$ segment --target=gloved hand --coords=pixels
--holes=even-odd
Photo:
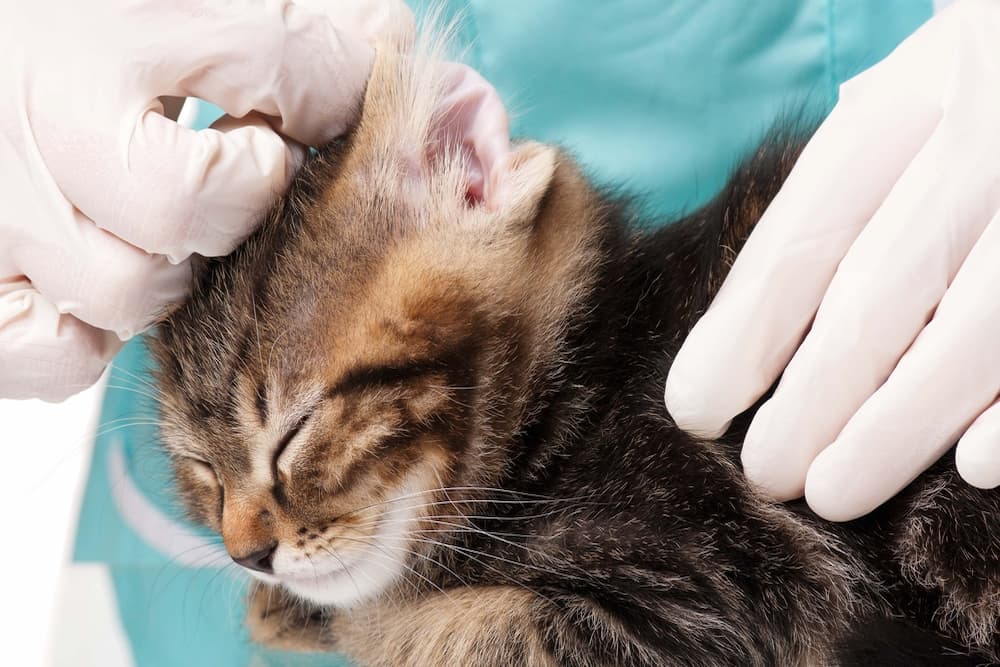
[[[250,232],[255,215],[286,186],[303,154],[300,144],[318,145],[341,133],[356,114],[373,60],[375,40],[403,43],[412,37],[413,18],[401,0],[312,0],[309,5],[282,0],[219,2],[192,0],[173,2],[111,0],[102,2],[2,0],[0,10],[0,194],[0,397],[60,399],[93,383],[123,340],[145,328],[167,305],[182,298],[190,281],[189,256],[226,254]],[[192,132],[163,115],[164,103],[182,96],[196,96],[217,104],[228,114],[208,131]]]
[[[1000,2],[968,0],[951,6],[920,29],[879,64],[842,86],[839,103],[808,145],[787,182],[746,244],[715,300],[680,350],[667,381],[665,403],[680,427],[710,437],[722,433],[734,416],[752,405],[782,375],[776,391],[755,416],[743,447],[743,463],[749,479],[780,500],[805,495],[813,510],[831,520],[848,520],[869,512],[904,487],[958,440],[957,468],[969,483],[988,488],[1000,484],[1000,312]]]

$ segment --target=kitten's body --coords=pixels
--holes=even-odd
[[[673,426],[662,405],[662,390],[672,356],[724,277],[728,264],[791,167],[798,151],[792,138],[775,136],[741,169],[716,201],[688,218],[649,234],[637,232],[627,208],[592,188],[568,158],[543,147],[523,145],[508,177],[517,193],[494,214],[466,210],[447,173],[413,185],[405,166],[390,161],[392,138],[383,139],[399,100],[399,65],[382,63],[373,76],[361,126],[351,140],[318,156],[262,230],[234,255],[207,268],[191,302],[164,324],[158,348],[164,392],[165,433],[186,501],[195,517],[221,530],[233,554],[275,543],[272,575],[253,597],[248,621],[258,638],[278,645],[346,651],[365,665],[697,665],[886,664],[887,655],[862,636],[867,623],[888,621],[902,636],[892,650],[917,641],[926,664],[948,664],[947,642],[996,658],[1000,609],[1000,494],[967,488],[945,460],[868,518],[839,526],[818,521],[800,506],[769,503],[748,487],[738,466],[742,419],[721,442],[696,441]],[[386,576],[351,565],[343,594],[325,579],[283,578],[280,570],[336,552],[349,562],[360,549],[361,559],[385,558]],[[215,469],[218,489],[192,464],[192,457]],[[403,504],[405,511],[358,519],[358,514]],[[402,524],[403,534],[384,540],[378,530]],[[281,459],[291,441],[294,466]]]

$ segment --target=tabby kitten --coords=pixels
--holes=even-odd
[[[523,142],[492,181],[492,205],[469,204],[458,146],[429,146],[433,97],[442,89],[425,62],[382,53],[375,67],[357,128],[311,160],[256,234],[231,256],[207,262],[190,300],[163,322],[154,345],[162,389],[162,432],[183,501],[193,518],[220,532],[231,557],[257,578],[247,621],[256,640],[278,647],[346,652],[362,665],[632,665],[977,664],[1000,657],[1000,494],[965,486],[946,459],[869,517],[842,525],[825,524],[800,506],[771,503],[747,486],[737,455],[747,415],[721,441],[698,441],[675,427],[662,405],[662,389],[673,355],[723,279],[731,259],[794,163],[798,142],[776,134],[745,163],[714,202],[676,223],[644,233],[626,204],[592,187],[572,159],[552,147]]]

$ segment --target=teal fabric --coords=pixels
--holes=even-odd
[[[264,650],[249,643],[242,625],[244,588],[242,581],[217,570],[184,568],[170,565],[152,567],[112,566],[112,578],[124,627],[138,664],[144,667],[222,667],[233,665],[260,667],[348,667],[348,663],[340,657],[318,654],[300,654]]]
[[[444,18],[462,17],[460,33],[470,46],[464,58],[495,84],[512,109],[514,134],[560,144],[574,152],[599,181],[625,186],[644,195],[649,211],[664,215],[694,208],[712,196],[722,185],[730,168],[781,113],[805,109],[819,115],[832,108],[840,82],[880,59],[931,14],[931,0],[768,0],[623,0],[619,2],[572,0],[452,0],[444,3]],[[138,664],[144,666],[345,665],[335,656],[297,656],[262,651],[251,646],[242,627],[244,580],[231,568],[189,568],[139,535],[121,514],[112,490],[124,482],[111,476],[115,457],[123,462],[129,481],[165,517],[182,522],[169,488],[167,463],[157,444],[147,353],[140,338],[118,355],[105,399],[77,535],[75,559],[110,565],[122,619]],[[199,119],[201,128],[210,123],[214,112],[207,108]],[[420,12],[430,0],[413,3]]]
[[[472,45],[465,59],[495,85],[513,113],[513,134],[562,144],[577,154],[599,180],[624,185],[646,196],[651,212],[666,214],[697,207],[718,192],[733,164],[770,126],[780,113],[806,108],[818,116],[832,108],[840,82],[884,57],[894,46],[932,14],[931,0],[624,0],[612,3],[593,0],[451,0],[443,13],[446,20],[462,19],[463,35]],[[420,0],[420,6],[434,6],[438,0]]]

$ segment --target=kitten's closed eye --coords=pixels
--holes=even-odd
[[[186,457],[187,463],[199,480],[206,484],[221,487],[222,483],[220,478],[215,468],[205,460],[193,457]]]
[[[271,470],[274,482],[274,491],[276,496],[283,494],[284,486],[287,482],[287,475],[285,471],[289,463],[287,459],[294,458],[285,454],[289,452],[289,446],[300,434],[312,416],[313,411],[309,411],[296,422],[286,433],[279,442],[272,456],[271,465]],[[278,498],[279,502],[283,502],[283,498]]]
[[[180,492],[185,505],[194,519],[216,529],[220,526],[223,509],[224,495],[222,478],[215,467],[204,459],[192,456],[181,456],[175,462],[175,471]]]

